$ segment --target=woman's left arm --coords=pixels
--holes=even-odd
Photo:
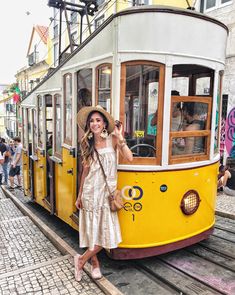
[[[131,151],[127,145],[125,140],[122,134],[123,128],[121,123],[120,127],[115,126],[114,132],[113,133],[115,138],[114,139],[114,144],[115,148],[117,147],[119,151],[124,158],[125,159],[130,162],[134,161],[133,160],[133,155]]]

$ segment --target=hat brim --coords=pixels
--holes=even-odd
[[[112,116],[105,110],[102,107],[98,106],[94,107],[90,106],[91,107],[84,107],[80,110],[79,111],[77,115],[77,122],[80,127],[85,131],[85,130],[87,119],[90,113],[95,111],[100,113],[104,115],[108,122],[108,127],[107,129],[108,133],[112,133],[114,129],[115,125],[115,122]]]

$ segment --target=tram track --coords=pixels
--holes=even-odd
[[[99,254],[102,266],[102,271],[105,277],[123,293],[127,295],[132,294],[138,295],[159,294],[164,295],[173,294],[192,295],[201,294],[199,295],[235,294],[235,288],[234,284],[235,278],[235,247],[233,227],[235,223],[221,217],[216,220],[215,232],[210,238],[195,245],[171,253],[144,259],[133,261],[114,261],[108,258],[104,252]],[[77,251],[81,253],[81,249],[79,249],[77,240],[78,234],[72,229],[57,218],[36,204],[28,201],[23,195],[21,191],[17,191],[17,196],[31,211],[41,219],[71,246]]]

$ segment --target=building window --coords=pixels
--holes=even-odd
[[[58,37],[59,33],[59,26],[57,23],[53,28],[53,36],[54,38]]]
[[[101,16],[95,20],[95,29],[96,29],[101,26],[101,25],[104,21],[104,15]]]
[[[54,66],[55,68],[58,64],[58,59],[59,55],[58,50],[58,43],[55,43],[53,48],[54,52]]]
[[[205,12],[206,11],[211,10],[222,7],[224,6],[232,3],[232,0],[202,0],[201,3],[201,7],[203,7],[203,11]]]

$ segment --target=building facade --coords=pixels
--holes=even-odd
[[[223,77],[222,94],[222,110],[221,133],[221,141],[220,146],[221,156],[223,156],[224,160],[229,156],[235,157],[235,0],[202,0],[197,2],[197,10],[210,16],[217,19],[222,22],[228,27],[229,31],[227,47],[226,54],[226,60],[225,69]]]

